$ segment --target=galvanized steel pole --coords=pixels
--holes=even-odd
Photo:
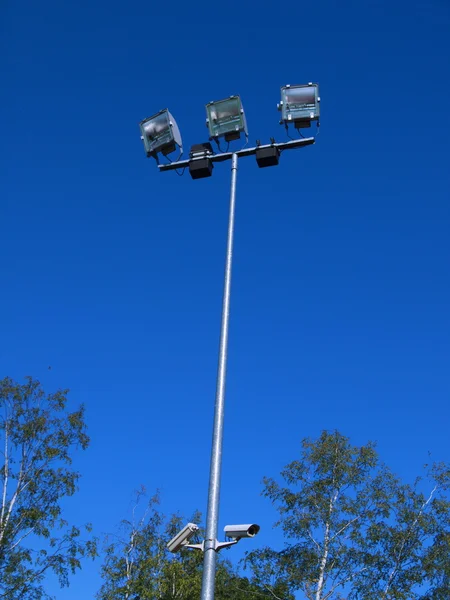
[[[229,322],[232,262],[236,188],[238,164],[238,155],[233,152],[231,167],[231,184],[228,235],[225,272],[222,315],[216,393],[215,409],[211,456],[206,527],[206,535],[204,543],[204,561],[201,600],[214,600],[217,534],[219,513],[220,488],[222,452],[226,373]]]
[[[213,163],[226,161],[231,159],[231,184],[228,235],[224,287],[221,330],[216,391],[215,409],[212,442],[205,539],[202,544],[190,545],[186,546],[203,550],[204,554],[201,600],[214,600],[216,563],[217,552],[222,548],[235,542],[220,543],[217,539],[217,534],[219,515],[220,488],[222,453],[226,372],[230,302],[231,279],[236,189],[238,159],[259,154],[257,153],[274,147],[280,152],[314,144],[316,139],[312,137],[278,143],[272,140],[271,144],[261,145],[251,148],[244,148],[235,152],[230,152],[208,155],[208,159]],[[160,172],[189,168],[192,163],[205,157],[192,158],[158,165]]]

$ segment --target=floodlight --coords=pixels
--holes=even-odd
[[[211,158],[210,158],[213,154],[211,143],[207,142],[206,143],[198,144],[192,146],[190,152],[189,170],[190,174],[193,179],[208,177],[212,175],[213,165]]]
[[[312,121],[318,121],[320,114],[320,101],[318,84],[309,83],[305,85],[287,85],[281,88],[281,101],[278,107],[282,114],[282,118],[280,122],[285,124],[294,123],[296,128],[310,127]]]
[[[210,103],[206,105],[207,119],[206,123],[210,134],[210,139],[217,139],[223,136],[227,142],[239,138],[242,131],[246,135],[248,135],[245,115],[241,100],[239,96],[231,96],[226,99]]]
[[[157,153],[161,152],[162,154],[167,155],[175,151],[177,146],[182,150],[182,141],[180,132],[175,120],[166,108],[158,113],[145,119],[140,123],[141,137],[143,141],[147,157],[153,156],[156,157]]]

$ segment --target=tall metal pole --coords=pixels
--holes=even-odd
[[[221,330],[218,366],[214,422],[211,457],[206,526],[206,535],[204,545],[204,564],[202,585],[201,600],[214,600],[216,560],[216,550],[219,509],[224,413],[226,373],[230,303],[234,223],[237,173],[238,167],[238,155],[233,152],[231,168],[231,184],[229,218],[224,287]]]
[[[251,148],[244,148],[235,152],[228,152],[217,154],[209,154],[169,163],[157,164],[161,172],[179,169],[192,168],[197,160],[204,160],[206,156],[211,163],[227,161],[231,159],[231,184],[229,222],[224,287],[221,331],[218,366],[215,409],[212,444],[205,541],[201,544],[187,545],[187,547],[200,549],[204,551],[204,565],[201,596],[201,600],[214,600],[216,561],[216,555],[219,549],[236,542],[218,543],[217,536],[219,509],[224,415],[225,389],[230,299],[234,224],[237,172],[239,158],[256,155],[258,162],[258,154],[274,149],[278,150],[278,156],[281,151],[293,149],[314,144],[316,139],[312,137],[278,143],[272,139],[271,144],[261,145]],[[257,163],[261,166],[270,166],[277,163],[263,164]]]

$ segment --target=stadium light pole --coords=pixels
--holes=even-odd
[[[303,138],[298,140],[245,149],[239,151],[214,155],[209,158],[213,163],[231,160],[231,182],[228,229],[225,269],[221,327],[218,364],[214,418],[210,466],[210,470],[204,551],[204,559],[201,600],[214,600],[216,562],[217,552],[217,535],[219,514],[224,417],[226,376],[230,306],[235,213],[238,159],[266,151],[275,153],[314,144],[315,138]],[[189,167],[196,160],[203,160],[201,158],[158,165],[161,172],[165,171]]]
[[[236,195],[238,164],[240,158],[255,156],[259,167],[277,166],[281,152],[315,144],[315,137],[303,138],[279,143],[272,138],[270,144],[262,145],[258,142],[257,146],[236,151],[214,154],[209,143],[199,144],[191,148],[190,159],[157,165],[161,172],[188,168],[193,179],[211,176],[214,163],[231,160],[231,180],[229,214],[222,311],[213,430],[211,452],[205,539],[202,544],[193,546],[199,548],[204,552],[201,600],[214,600],[216,563],[217,554],[220,549],[232,544],[230,542],[220,543],[217,539],[219,513],[223,436],[227,358],[228,352],[229,322]],[[213,128],[221,126],[220,120],[209,125],[212,140],[222,136],[229,141],[239,138],[242,131],[247,135],[245,117],[241,104],[239,122],[225,133],[223,129],[218,133]],[[169,111],[170,124],[176,135],[170,135],[170,151],[175,150],[174,139],[179,132]],[[301,122],[293,121],[298,128],[308,126],[308,118],[301,114]],[[207,112],[210,117],[213,105],[229,102],[227,100],[207,105]],[[318,120],[318,97],[316,92],[317,117],[311,113],[309,120]],[[283,113],[283,122],[291,121],[293,117]],[[148,156],[152,155],[158,160],[154,149]],[[181,147],[181,138],[175,143]],[[295,105],[291,104],[291,113]],[[237,97],[230,97],[234,101]],[[144,140],[144,145],[149,148]]]

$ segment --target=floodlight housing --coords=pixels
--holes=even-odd
[[[175,120],[167,108],[158,113],[145,119],[139,124],[141,132],[141,138],[143,142],[147,157],[154,156],[154,158],[160,151],[164,156],[176,151],[177,145],[182,152],[182,141],[180,132]]]
[[[312,121],[319,121],[320,113],[320,107],[319,86],[315,83],[309,83],[305,85],[286,85],[281,88],[281,101],[277,107],[282,112],[282,117],[280,123],[288,124],[293,123],[296,128],[301,128],[310,127]]]
[[[248,135],[246,119],[240,96],[236,95],[219,101],[211,102],[206,105],[207,120],[206,121],[210,136],[210,139],[217,139],[223,136],[227,142],[235,139],[239,139],[242,131],[246,136]]]

